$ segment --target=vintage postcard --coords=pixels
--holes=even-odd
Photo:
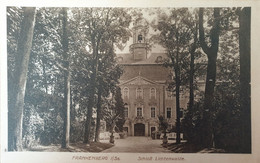
[[[189,1],[185,2],[164,0],[140,1],[85,1],[81,0],[73,1],[67,0],[63,2],[41,1],[18,2],[14,1],[1,3],[1,79],[0,84],[1,128],[1,162],[167,162],[259,162],[259,110],[258,94],[259,73],[258,64],[260,59],[257,53],[259,49],[259,31],[260,23],[258,18],[260,6],[259,1]]]

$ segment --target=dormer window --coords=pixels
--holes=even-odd
[[[157,63],[162,62],[162,56],[158,56],[156,60]]]
[[[123,57],[118,57],[117,60],[118,62],[122,62],[123,61]]]

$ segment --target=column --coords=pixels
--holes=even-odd
[[[148,122],[146,122],[145,125],[145,136],[148,136]]]
[[[131,123],[131,136],[134,136],[134,123]]]

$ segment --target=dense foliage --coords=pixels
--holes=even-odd
[[[66,15],[63,8],[38,8],[36,15],[28,69],[22,117],[22,139],[24,148],[39,145],[61,144],[65,134],[64,129],[69,125],[70,129],[69,138],[71,142],[81,142],[88,143],[93,140],[99,141],[100,120],[106,121],[107,129],[111,132],[122,132],[124,121],[124,105],[119,85],[119,79],[123,72],[116,59],[115,48],[124,48],[131,34],[130,25],[133,17],[142,15],[135,10],[124,8],[66,8]],[[245,133],[251,131],[250,120],[250,80],[243,74],[250,73],[241,60],[241,53],[250,60],[250,54],[243,51],[248,44],[243,43],[241,29],[244,20],[251,16],[242,17],[246,8],[220,8],[194,9],[183,8],[177,9],[151,9],[155,15],[154,20],[150,25],[156,32],[150,41],[160,45],[165,48],[169,58],[164,61],[164,65],[172,68],[174,74],[172,80],[167,82],[169,91],[175,91],[176,101],[177,122],[175,126],[180,144],[180,131],[184,133],[184,137],[189,143],[202,148],[211,146],[224,149],[228,152],[250,152],[251,133]],[[8,63],[8,103],[11,107],[15,93],[16,68],[19,64],[17,51],[20,32],[25,13],[22,8],[14,7],[7,7],[7,41]],[[184,117],[180,125],[180,110],[179,99],[180,94],[190,89],[190,101],[185,111]],[[201,81],[211,86],[210,94],[201,89]],[[165,117],[159,116],[161,130],[166,131],[167,125],[164,121]],[[70,124],[66,122],[66,115],[70,115],[69,120]],[[212,50],[214,53],[213,60],[210,55]],[[211,73],[211,78],[204,78]],[[248,140],[241,143],[242,138]],[[14,114],[9,112],[9,118]],[[204,134],[208,127],[211,129]],[[208,67],[213,63],[213,68]],[[205,141],[206,136],[210,141]],[[198,25],[200,21],[200,29]]]
[[[238,44],[239,40],[238,27],[238,18],[237,11],[240,9],[231,9],[227,8],[220,11],[223,16],[221,18],[221,27],[218,57],[216,61],[217,70],[216,73],[216,80],[215,91],[212,105],[213,107],[211,111],[211,117],[208,121],[203,118],[205,110],[204,98],[196,102],[195,103],[193,109],[186,110],[185,117],[182,122],[182,126],[185,136],[189,143],[194,144],[203,148],[203,142],[205,141],[201,135],[208,122],[212,123],[212,133],[213,147],[224,149],[228,152],[249,152],[250,150],[241,144],[241,135],[243,132],[241,126],[245,123],[246,119],[243,116],[241,104],[241,97],[240,93],[241,87],[240,73],[241,67],[239,63],[240,58],[239,49],[241,49]],[[209,24],[212,20],[210,18],[208,22]],[[250,125],[246,127],[250,130]],[[209,8],[206,12],[210,12]]]
[[[131,18],[126,9],[110,8],[98,8],[94,9],[88,8],[72,8],[68,9],[67,26],[66,26],[68,50],[66,55],[64,52],[64,43],[62,39],[64,36],[64,13],[62,8],[37,8],[35,27],[33,37],[31,53],[28,71],[24,104],[23,129],[23,143],[26,148],[39,144],[45,145],[56,144],[60,144],[64,134],[63,129],[65,127],[64,115],[66,111],[66,103],[65,96],[67,96],[65,91],[66,77],[69,71],[71,75],[70,88],[70,117],[71,125],[70,141],[74,142],[83,141],[86,125],[86,120],[89,104],[90,96],[94,102],[92,107],[97,108],[97,100],[98,89],[102,90],[101,95],[103,99],[108,98],[110,94],[116,92],[116,85],[122,72],[121,68],[117,64],[114,50],[116,46],[123,46],[130,35],[128,28]],[[19,32],[23,14],[22,9],[14,7],[7,7],[8,33],[7,32],[8,47],[8,59],[9,103],[11,103],[14,76],[17,41],[19,37]],[[90,131],[90,139],[94,139],[95,121],[97,120],[91,118]],[[101,105],[103,110],[109,100],[102,100]],[[124,108],[119,108],[122,104],[116,104],[119,111]],[[96,71],[96,75],[93,80],[93,71]],[[92,85],[91,86],[91,80],[98,84]],[[95,37],[100,37],[97,44]],[[102,21],[99,16],[104,16]],[[99,24],[93,24],[100,20]],[[93,65],[94,62],[99,65]],[[95,55],[92,51],[96,51]],[[69,62],[69,66],[65,67]]]

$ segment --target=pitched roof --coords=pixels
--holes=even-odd
[[[141,84],[139,85],[144,84],[159,84],[155,82],[145,78],[141,76],[137,76],[137,77],[131,79],[123,82],[119,85],[131,84],[129,85],[133,84],[134,85],[138,84],[136,85]]]
[[[125,65],[121,65],[123,66],[123,71],[124,71],[121,77],[120,78],[121,81],[125,81],[129,80],[138,76],[141,76],[149,80],[157,82],[164,82],[167,80],[171,79],[170,75],[171,69],[169,68],[167,68],[160,64],[129,64]]]
[[[123,66],[124,71],[121,77],[120,78],[121,82],[124,82],[132,79],[138,76],[142,76],[142,77],[155,82],[161,83],[165,83],[166,80],[170,80],[171,78],[171,69],[169,68],[164,67],[161,62],[158,61],[160,60],[164,61],[163,60],[167,58],[167,54],[162,52],[163,53],[152,53],[148,54],[147,59],[143,60],[134,60],[133,58],[133,54],[129,53],[125,53],[117,54],[117,58],[119,59],[119,64]]]

